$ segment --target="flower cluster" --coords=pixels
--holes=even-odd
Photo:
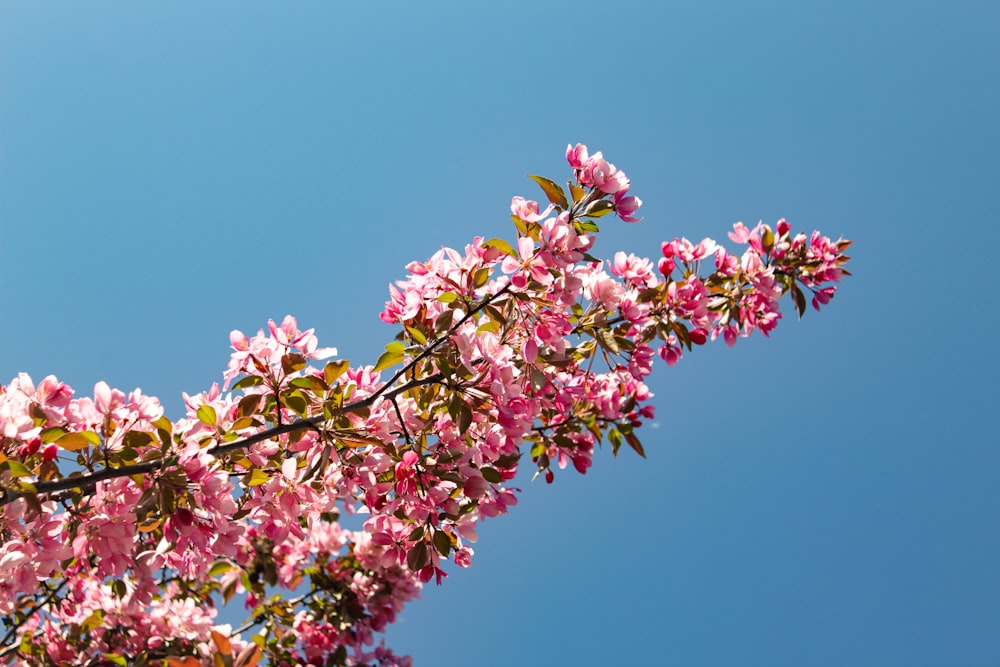
[[[221,664],[250,667],[265,659],[272,665],[410,665],[376,641],[423,584],[447,578],[446,561],[469,568],[480,521],[503,515],[518,502],[513,481],[525,457],[549,483],[563,467],[586,473],[600,442],[644,453],[636,429],[655,415],[646,381],[657,355],[672,365],[694,346],[721,336],[730,345],[758,330],[767,335],[780,320],[779,299],[790,292],[801,316],[808,290],[817,309],[828,302],[845,270],[847,242],[793,233],[784,219],[774,227],[736,224],[729,238],[744,249],[733,254],[709,239],[665,241],[658,261],[619,252],[605,263],[591,255],[599,218],[611,213],[630,223],[641,205],[623,171],[578,143],[565,153],[575,179],[566,187],[533,175],[549,203],[514,197],[511,206],[515,240],[476,238],[461,251],[446,248],[407,267],[410,275],[393,285],[380,318],[398,331],[374,365],[352,366],[289,316],[250,336],[235,330],[223,386],[185,398],[186,416],[171,422],[154,398],[97,385],[92,396],[81,396],[52,376],[36,385],[23,373],[0,391],[0,603],[8,629],[0,654],[5,664]],[[215,623],[217,601],[243,600],[250,620],[238,630]],[[347,531],[338,520],[347,513],[363,517],[362,530]]]

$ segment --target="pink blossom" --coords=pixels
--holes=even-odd
[[[590,160],[586,146],[579,143],[575,145],[567,145],[566,158],[572,168],[578,170],[584,169]]]
[[[627,223],[636,223],[642,220],[642,217],[635,217],[634,214],[642,205],[642,200],[635,196],[627,196],[628,187],[615,193],[614,199],[615,211],[622,220]]]
[[[589,179],[593,184],[593,186],[606,193],[611,194],[628,189],[629,181],[625,174],[613,165],[603,160],[598,152],[588,163],[585,168],[589,175]]]
[[[543,211],[539,212],[539,205],[537,201],[527,200],[518,196],[512,197],[511,210],[513,215],[526,222],[536,222],[544,218],[555,206],[551,204]]]

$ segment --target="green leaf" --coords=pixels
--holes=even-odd
[[[324,394],[328,388],[322,380],[314,376],[306,376],[304,377],[296,378],[290,381],[289,385],[297,388],[306,390],[314,394]]]
[[[396,352],[387,351],[379,357],[374,368],[375,371],[380,371],[393,366],[402,362],[404,357],[402,351]]]
[[[209,577],[217,577],[233,569],[235,566],[231,563],[227,561],[216,561],[211,567],[208,572]]]
[[[134,449],[143,447],[153,442],[153,436],[147,432],[137,431],[128,431],[124,437],[124,442],[126,446]]]
[[[498,471],[491,467],[484,467],[479,470],[485,480],[492,483],[497,484],[502,483],[502,476]]]
[[[619,351],[619,346],[612,332],[606,329],[598,329],[594,331],[594,337],[603,348],[612,353],[617,354]]]
[[[458,299],[458,295],[453,292],[444,292],[435,299],[442,303],[452,303]]]
[[[61,448],[71,451],[78,451],[86,448],[90,446],[96,446],[100,444],[100,438],[97,433],[86,431],[76,432],[67,433],[55,440],[55,444]]]
[[[791,284],[790,290],[792,294],[794,304],[798,313],[799,319],[803,316],[806,309],[806,298],[793,277]]]
[[[345,359],[340,360],[331,361],[326,364],[324,368],[324,378],[327,384],[331,385],[345,373],[349,367],[349,361]]]
[[[80,629],[84,632],[90,632],[103,624],[104,616],[103,610],[98,609],[88,616],[80,625]]]
[[[298,391],[293,391],[284,395],[283,397],[285,405],[301,416],[305,415],[307,409],[308,403],[305,397]]]
[[[11,472],[11,476],[14,478],[25,476],[30,476],[32,473],[21,463],[12,459],[8,459],[2,464],[0,466],[5,467]]]
[[[410,569],[415,572],[421,569],[427,565],[429,559],[426,542],[421,541],[414,545],[407,555],[407,564]]]
[[[515,215],[511,215],[510,217],[520,235],[524,236],[528,236],[528,228],[527,223],[521,220]]]
[[[245,429],[259,424],[253,417],[249,416],[244,416],[246,417],[241,417],[236,420],[231,427],[232,431],[237,431]]]
[[[611,429],[608,433],[608,438],[612,446],[612,453],[616,456],[622,444],[622,437],[620,432],[616,429]]]
[[[107,660],[113,663],[122,667],[127,667],[128,663],[126,657],[109,653],[102,653],[103,657]]]
[[[295,353],[287,353],[281,357],[281,363],[283,371],[287,374],[293,373],[303,369],[307,363],[306,359],[303,355]]]
[[[625,438],[631,448],[643,458],[647,458],[642,446],[638,438],[633,431],[625,433]]]
[[[399,341],[393,341],[385,346],[385,350],[388,352],[402,354],[406,348],[405,344]]]
[[[63,427],[52,427],[43,430],[40,434],[40,438],[43,444],[48,444],[54,442],[68,432]]]
[[[243,482],[250,487],[258,486],[267,482],[270,478],[270,476],[260,468],[254,468],[251,472],[244,476]]]
[[[491,248],[495,248],[500,251],[509,256],[516,257],[517,255],[510,243],[505,240],[497,238],[493,238],[483,243],[483,247]]]
[[[249,387],[257,386],[263,383],[263,379],[259,376],[251,375],[243,378],[234,384],[231,388],[235,391]]]
[[[766,253],[770,253],[773,248],[775,240],[775,236],[770,228],[765,226],[761,239],[763,249]]]
[[[529,174],[528,177],[538,183],[551,203],[564,209],[568,208],[569,204],[564,191],[560,185],[553,181],[544,177]]]
[[[472,412],[468,405],[462,402],[459,411],[457,422],[456,424],[460,433],[465,433],[472,424],[473,418]]]
[[[434,534],[433,541],[435,547],[442,557],[447,557],[452,547],[452,543],[450,538],[446,532],[442,531],[439,531]]]
[[[249,416],[255,414],[263,397],[259,394],[251,394],[242,398],[238,404],[237,415],[241,417]]]
[[[592,202],[585,210],[583,215],[594,218],[601,218],[614,210],[614,206],[612,202],[608,200],[603,199]]]
[[[486,267],[482,267],[476,271],[473,278],[474,286],[478,288],[482,287],[488,283],[491,271]]]
[[[427,343],[427,339],[423,332],[417,328],[408,326],[406,329],[415,342],[421,345],[425,345]]]
[[[206,425],[214,427],[217,422],[217,415],[215,410],[211,405],[203,404],[197,409],[196,414],[199,420]]]

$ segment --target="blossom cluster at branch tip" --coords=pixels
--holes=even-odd
[[[655,260],[618,251],[605,261],[592,256],[599,219],[612,212],[624,222],[637,222],[640,204],[625,173],[579,143],[565,151],[574,178],[567,187],[534,176],[549,204],[514,196],[510,207],[516,235],[512,240],[475,238],[462,250],[442,248],[391,286],[380,319],[394,327],[394,337],[372,365],[352,365],[289,315],[249,335],[233,330],[229,363],[219,383],[196,395],[183,394],[186,415],[168,420],[157,398],[96,384],[92,395],[79,395],[52,375],[36,383],[23,372],[0,390],[0,605],[8,627],[0,664],[97,664],[110,654],[131,664],[309,665],[412,665],[386,648],[378,637],[427,582],[447,579],[448,562],[470,568],[481,521],[504,515],[519,501],[515,478],[525,462],[549,483],[566,467],[586,474],[601,443],[645,454],[636,432],[656,415],[647,381],[657,356],[673,366],[688,352],[721,336],[728,346],[758,331],[768,336],[781,319],[781,298],[788,294],[801,317],[809,293],[815,310],[828,303],[845,274],[847,241],[792,231],[790,223],[735,225],[728,238],[742,249],[732,252],[710,239],[664,241]],[[216,603],[244,600],[250,623],[239,631],[217,623]],[[349,531],[339,520],[355,514],[361,529]]]

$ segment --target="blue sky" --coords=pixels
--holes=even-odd
[[[4,2],[0,12],[0,376],[56,374],[84,393],[98,380],[160,396],[176,418],[182,391],[197,392],[219,379],[228,358],[228,334],[291,313],[354,362],[372,363],[393,332],[377,319],[390,281],[403,277],[403,264],[479,236],[511,236],[508,208],[511,195],[539,196],[526,172],[565,178],[565,144],[582,141],[627,171],[644,205],[641,225],[606,224],[597,251],[656,254],[662,239],[723,237],[734,221],[778,220],[854,239],[852,277],[825,312],[786,320],[771,338],[702,348],[654,377],[659,423],[644,434],[648,460],[602,451],[589,475],[561,474],[553,486],[528,483],[513,515],[484,524],[473,567],[428,590],[389,633],[391,645],[423,666],[564,665],[995,665],[1000,659],[1000,520],[995,271],[1000,173],[1000,6],[993,2],[626,2],[229,2]]]

